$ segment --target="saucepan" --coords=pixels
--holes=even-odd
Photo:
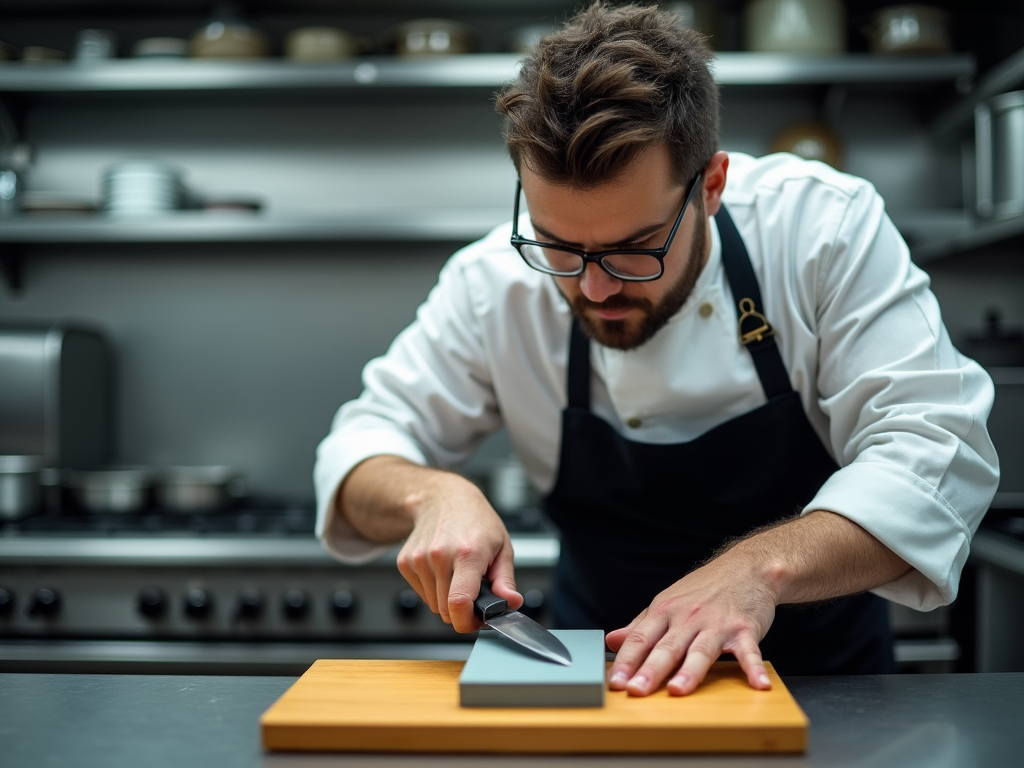
[[[140,511],[148,505],[153,483],[153,472],[147,467],[124,467],[89,471],[80,471],[72,474],[69,483],[79,504],[88,512],[128,514]]]
[[[181,513],[199,513],[210,512],[225,508],[245,494],[244,477],[237,471],[227,466],[180,466],[166,469],[159,474],[156,490],[157,501],[161,509]]]
[[[11,455],[9,456],[0,456],[0,518],[14,520],[27,516],[38,509],[41,499],[40,473],[43,465],[42,456]]]

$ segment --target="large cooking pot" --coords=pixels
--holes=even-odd
[[[975,128],[977,179],[977,212],[980,217],[1001,219],[1024,215],[1024,91],[1014,91],[997,96],[979,105],[975,111]]]

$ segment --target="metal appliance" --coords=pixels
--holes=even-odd
[[[113,363],[109,346],[100,331],[79,325],[59,322],[42,324],[0,324],[0,426],[0,455],[40,456],[47,467],[83,469],[102,465],[111,459],[114,444]]]
[[[51,512],[0,524],[0,671],[28,670],[256,673],[298,674],[321,657],[431,658],[466,658],[472,637],[459,635],[423,605],[398,572],[393,551],[368,565],[346,566],[335,562],[313,537],[314,514],[311,507],[249,502],[221,512],[187,515],[153,508],[138,514],[87,514],[77,511]],[[543,623],[545,594],[559,549],[557,539],[538,525],[513,534],[519,586],[529,600],[524,610]]]

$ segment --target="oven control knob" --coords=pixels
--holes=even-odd
[[[294,589],[285,592],[283,598],[283,608],[284,614],[289,621],[298,621],[304,619],[308,613],[309,609],[309,602],[306,595],[302,590]]]
[[[341,619],[347,619],[353,616],[357,607],[357,602],[353,593],[347,590],[336,590],[332,597],[332,610],[336,618]]]
[[[11,591],[4,588],[0,588],[0,618],[6,617],[12,614],[14,606],[14,595]]]
[[[159,619],[166,613],[167,607],[167,599],[165,593],[157,587],[149,587],[144,589],[139,593],[137,601],[138,612],[148,619]]]
[[[211,613],[213,606],[212,596],[208,594],[205,590],[196,588],[188,590],[185,596],[185,612],[188,617],[195,619],[202,619],[207,617]]]
[[[61,602],[59,594],[52,590],[45,588],[37,589],[33,595],[28,610],[30,616],[50,618],[56,616],[60,609]]]
[[[251,620],[259,618],[263,610],[263,597],[260,591],[256,589],[243,589],[239,595],[238,606],[238,618]]]
[[[398,593],[396,600],[396,610],[400,617],[407,619],[413,618],[417,616],[420,610],[422,603],[417,593],[411,589],[405,589]]]
[[[539,589],[532,589],[527,591],[523,595],[524,601],[519,611],[530,618],[537,618],[543,614],[546,606],[546,597],[544,592]]]

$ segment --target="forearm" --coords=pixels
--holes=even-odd
[[[895,580],[910,570],[909,565],[859,525],[840,515],[825,511],[816,511],[759,532],[734,544],[720,556],[751,573],[775,595],[776,604],[804,603],[830,599],[869,590]]]
[[[354,468],[345,480],[336,497],[336,513],[342,516],[367,540],[379,543],[392,543],[405,539],[411,533],[418,513],[428,499],[445,495],[453,499],[463,496],[484,498],[473,484],[456,474],[433,468],[417,465],[397,456],[383,455],[369,458]]]

